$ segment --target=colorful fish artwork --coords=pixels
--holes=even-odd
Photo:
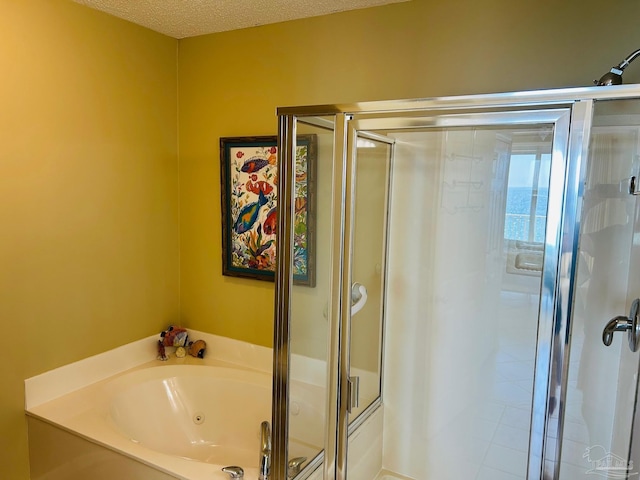
[[[277,206],[279,194],[278,179],[278,151],[275,136],[266,142],[234,138],[221,143],[224,161],[223,166],[226,177],[223,201],[225,208],[224,234],[226,239],[223,272],[227,275],[267,279],[276,271],[276,248],[278,224]],[[310,155],[311,146],[315,144],[315,137],[302,135],[298,139],[295,155],[295,177],[292,194],[295,205],[292,229],[293,239],[292,266],[295,281],[302,284],[314,285],[314,276],[310,265],[313,245],[309,239],[310,232],[307,228],[310,219],[309,190],[313,180],[313,164],[315,157]]]
[[[269,165],[269,161],[267,159],[259,157],[252,157],[244,162],[241,168],[241,171],[247,173],[253,173],[258,171]]]
[[[266,235],[272,235],[276,233],[277,223],[277,212],[274,206],[269,212],[263,224],[263,230]]]
[[[249,204],[242,208],[234,224],[234,229],[236,233],[241,234],[250,230],[256,222],[261,207],[267,203],[267,199],[261,191],[258,200],[258,201]]]

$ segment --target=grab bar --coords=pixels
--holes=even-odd
[[[352,286],[352,301],[351,314],[352,316],[359,312],[363,308],[367,301],[367,290],[365,286],[355,281]]]
[[[368,297],[367,290],[365,286],[357,282],[352,283],[351,296],[351,314],[352,316],[359,312],[365,305],[367,301]],[[328,313],[329,305],[325,304],[322,314],[325,319],[328,317]]]

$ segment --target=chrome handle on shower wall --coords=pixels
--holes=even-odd
[[[628,317],[622,316],[616,316],[607,323],[603,331],[602,339],[605,346],[611,346],[614,332],[627,332],[629,347],[633,353],[637,351],[640,344],[640,322],[638,317],[640,306],[640,299],[636,298],[632,303]]]

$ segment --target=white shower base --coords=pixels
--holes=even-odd
[[[384,470],[382,470],[379,474],[374,480],[414,480],[409,477],[404,476],[391,472]]]

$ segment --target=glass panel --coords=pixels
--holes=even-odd
[[[545,219],[545,193],[548,188],[552,129],[546,125],[532,127],[494,128],[458,128],[386,133],[396,139],[390,212],[388,276],[387,281],[383,400],[384,406],[383,452],[384,478],[456,479],[526,478],[532,397]],[[526,228],[511,236],[510,218],[515,214],[526,216]]]
[[[388,186],[391,146],[387,143],[369,138],[359,137],[357,141],[354,236],[354,246],[352,258],[352,300],[350,365],[352,378],[358,378],[358,406],[352,410],[349,419],[350,423],[376,399],[380,396],[382,343],[383,302],[384,277],[386,256],[385,245],[386,238]]]
[[[352,297],[350,349],[350,377],[357,382],[358,401],[348,416],[349,424],[358,419],[367,408],[381,396],[382,332],[384,309],[387,211],[391,144],[370,138],[358,137],[357,142],[355,192],[354,202],[355,210],[353,230],[354,244],[352,258]],[[360,441],[349,441],[349,458],[355,457],[359,461],[349,461],[347,465],[347,478],[373,479],[381,468],[382,444],[382,410],[376,409],[357,430]]]
[[[289,461],[304,469],[324,448],[325,418],[327,385],[326,372],[328,335],[327,312],[331,275],[331,219],[333,146],[334,138],[331,118],[312,118],[313,124],[306,123],[304,118],[297,122],[297,139],[311,138],[316,153],[309,151],[309,160],[313,163],[306,166],[298,161],[296,165],[296,172],[295,217],[293,221],[294,239],[294,270],[297,262],[304,263],[305,249],[309,253],[308,265],[313,282],[301,282],[294,277],[294,285],[291,292],[290,369],[289,437],[288,449]],[[298,149],[303,142],[298,141]]]
[[[637,213],[637,197],[628,194],[629,178],[639,173],[640,103],[636,100],[596,103],[589,149],[589,160],[582,211],[579,257],[576,279],[568,389],[562,442],[561,475],[562,480],[583,479],[587,473],[606,478],[627,478],[627,467],[636,476],[639,468],[628,463],[637,383],[638,355],[631,352],[628,346],[626,333],[616,333],[609,348],[602,343],[603,328],[612,317],[629,314],[631,302],[640,295],[640,275],[630,265],[638,265],[638,234],[635,220]]]

